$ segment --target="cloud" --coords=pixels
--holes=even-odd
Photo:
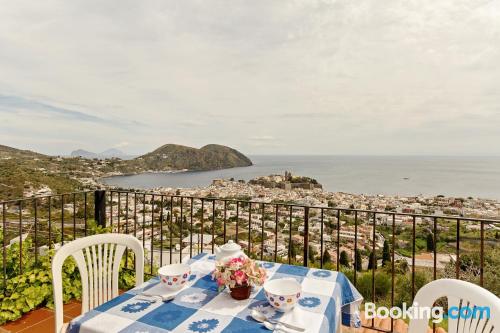
[[[264,135],[260,136],[253,136],[249,138],[252,141],[274,141],[275,139],[275,137],[268,135]]]
[[[110,119],[97,116],[88,113],[57,106],[31,99],[18,96],[0,95],[0,113],[22,114],[31,113],[39,117],[46,115],[56,120],[61,118],[65,118],[69,120],[80,121],[103,124],[115,126],[116,125],[128,125],[133,124],[139,126],[143,123],[136,121],[131,122],[118,119]]]
[[[20,111],[36,113],[42,112],[81,121],[96,122],[107,122],[102,118],[81,112],[67,109],[51,105],[41,102],[17,96],[0,95],[0,112],[5,112],[16,113]]]
[[[418,2],[390,1],[381,7],[376,0],[288,1],[271,0],[259,2],[214,0],[209,2],[190,0],[175,3],[162,1],[137,2],[112,0],[104,2],[47,0],[36,4],[28,0],[4,3],[0,15],[0,130],[6,134],[4,144],[32,141],[35,149],[48,151],[71,150],[84,146],[96,152],[120,142],[129,142],[128,150],[144,152],[170,142],[200,147],[209,142],[220,142],[248,153],[374,154],[441,153],[460,151],[466,154],[500,154],[500,148],[487,143],[500,140],[500,132],[495,135],[488,124],[497,124],[500,102],[500,1],[423,0]],[[454,134],[465,128],[473,140],[464,150]],[[66,136],[68,144],[46,144],[57,141],[57,136]],[[407,133],[418,133],[418,139],[410,138]],[[425,128],[436,129],[435,135]]]
[[[308,119],[306,118],[313,119],[311,118],[318,119],[324,119],[337,118],[342,116],[331,113],[310,112],[299,113],[297,112],[295,113],[284,113],[277,116],[281,118]]]
[[[269,135],[258,135],[256,136],[252,136],[248,138],[249,143],[250,147],[262,149],[267,149],[265,150],[272,149],[282,147],[283,147],[283,145],[278,139],[273,136]]]
[[[122,148],[126,147],[130,145],[130,143],[126,141],[122,142],[121,142],[113,146],[115,148]]]
[[[182,120],[177,123],[181,126],[190,128],[191,127],[196,127],[203,126],[203,122],[197,120],[187,119],[186,120]]]

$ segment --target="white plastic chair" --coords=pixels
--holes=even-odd
[[[71,255],[76,261],[82,280],[82,314],[118,296],[118,277],[120,262],[126,248],[131,249],[135,255],[135,272],[136,286],[143,284],[144,268],[144,252],[141,242],[136,238],[130,235],[120,234],[99,234],[78,239],[66,244],[59,249],[54,256],[52,262],[53,289],[55,313],[55,333],[61,333],[63,329],[62,268],[64,261]]]
[[[429,283],[423,286],[417,293],[414,300],[414,305],[418,303],[418,307],[428,307],[433,308],[434,302],[441,298],[447,298],[448,302],[448,309],[454,306],[460,309],[468,307],[473,310],[476,307],[490,307],[490,319],[486,318],[486,312],[480,319],[480,312],[476,311],[476,318],[459,318],[455,319],[448,317],[448,332],[472,333],[476,332],[487,333],[500,332],[500,300],[496,295],[481,287],[471,283],[464,281],[452,279],[440,279]],[[429,322],[427,318],[419,318],[410,320],[409,333],[423,333],[427,332],[429,326]],[[453,314],[457,314],[455,310]]]

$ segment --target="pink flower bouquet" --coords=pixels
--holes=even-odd
[[[218,263],[212,275],[212,276],[216,281],[220,292],[226,287],[233,289],[239,287],[251,287],[255,285],[261,285],[265,282],[266,276],[266,270],[263,268],[250,258],[245,258],[237,257],[239,258],[234,258],[224,263]]]

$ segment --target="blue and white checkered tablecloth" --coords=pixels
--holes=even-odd
[[[241,301],[233,300],[227,291],[218,293],[216,284],[210,276],[215,266],[214,256],[203,253],[189,260],[192,272],[190,286],[182,291],[170,302],[150,302],[138,299],[141,292],[158,286],[159,278],[154,278],[135,288],[74,319],[67,328],[69,333],[131,333],[190,332],[194,333],[267,332],[264,326],[250,318],[250,311],[255,307],[275,319],[284,315],[274,310],[267,301],[262,287],[255,287],[249,299]],[[341,322],[345,325],[359,327],[360,323],[358,310],[363,298],[343,273],[338,272],[266,262],[261,262],[267,271],[269,279],[289,277],[295,278],[302,286],[302,295],[293,311],[293,316],[298,316],[307,332],[322,333],[338,331]]]

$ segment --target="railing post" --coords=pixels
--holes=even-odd
[[[304,251],[303,258],[304,266],[307,267],[308,265],[309,242],[308,238],[309,234],[309,207],[304,207]]]
[[[95,208],[94,213],[96,223],[103,228],[106,227],[106,204],[105,200],[106,196],[106,191],[102,190],[96,190],[94,193],[94,204]]]

